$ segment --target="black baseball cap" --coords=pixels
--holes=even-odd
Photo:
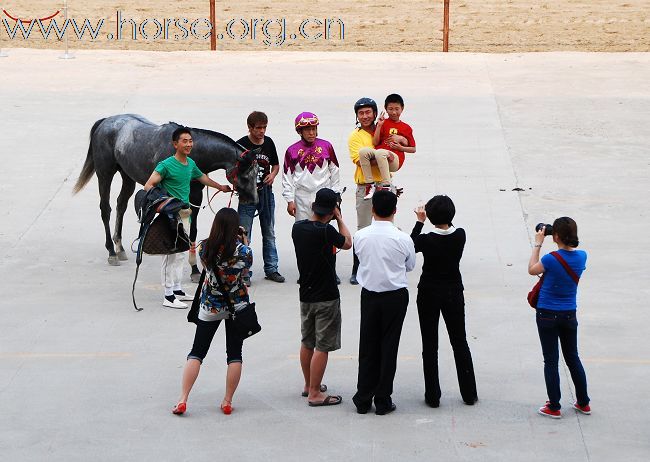
[[[323,216],[327,215],[332,214],[337,205],[338,199],[338,195],[332,190],[328,188],[321,188],[316,194],[315,200],[312,207],[313,211],[317,214]]]

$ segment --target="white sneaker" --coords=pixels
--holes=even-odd
[[[367,185],[366,189],[367,193],[364,197],[364,200],[367,200],[372,198],[376,190],[376,187],[374,183],[369,186],[369,188]]]
[[[182,302],[175,297],[174,297],[173,301],[170,301],[166,298],[163,299],[163,306],[178,309],[187,309],[188,305]]]
[[[183,301],[191,301],[194,299],[194,295],[186,294],[185,292],[181,291],[174,291],[174,295],[176,299]]]

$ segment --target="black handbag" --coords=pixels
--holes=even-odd
[[[220,292],[223,294],[226,300],[230,314],[230,319],[237,334],[244,340],[252,336],[261,331],[261,327],[259,323],[255,309],[255,303],[250,302],[243,308],[235,311],[233,303],[228,293],[225,289],[223,282],[219,277],[217,277]]]
[[[231,315],[232,325],[235,329],[238,335],[243,339],[245,339],[261,331],[261,327],[259,323],[255,309],[255,304],[254,301],[238,311],[231,310]]]

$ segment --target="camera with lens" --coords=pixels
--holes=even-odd
[[[553,234],[553,228],[551,224],[538,223],[535,227],[535,231],[538,232],[545,226],[544,233],[545,236],[549,236]]]

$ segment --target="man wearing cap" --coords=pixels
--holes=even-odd
[[[295,128],[301,139],[289,147],[285,153],[282,178],[283,196],[287,202],[287,212],[298,221],[311,218],[312,212],[311,206],[314,201],[316,192],[322,188],[329,188],[339,193],[339,164],[331,142],[318,138],[319,118],[311,112],[303,112],[295,118]]]
[[[388,190],[379,190],[372,197],[372,224],[356,232],[354,238],[354,247],[360,262],[357,274],[358,281],[362,287],[360,302],[361,310],[359,349],[359,362],[357,391],[353,398],[358,413],[363,414],[369,412],[374,398],[376,415],[385,415],[397,409],[392,401],[393,383],[397,362],[397,355],[401,332],[409,301],[408,286],[406,273],[414,269],[416,259],[414,245],[409,235],[399,230],[393,223],[396,210],[397,196]]]
[[[332,251],[333,247],[346,250],[352,247],[352,239],[350,233],[342,218],[338,205],[338,196],[332,189],[322,188],[316,193],[310,218],[298,221],[293,225],[292,234],[299,273],[299,290],[301,313],[301,329],[302,339],[300,351],[300,361],[305,383],[302,395],[308,397],[308,405],[314,407],[340,404],[342,400],[341,396],[324,394],[327,388],[321,385],[328,359],[328,352],[340,349],[341,339],[341,321],[340,296],[336,281],[335,256]],[[338,231],[329,223],[332,219],[336,219]]]

